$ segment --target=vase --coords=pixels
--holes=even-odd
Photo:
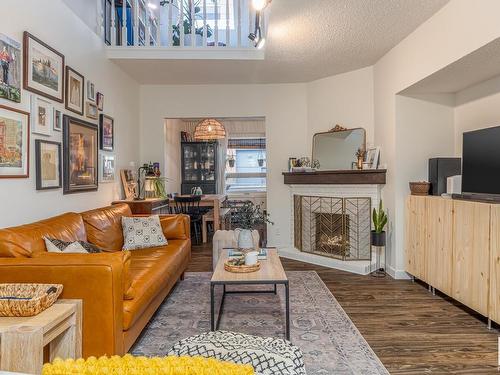
[[[254,244],[253,240],[252,231],[248,229],[241,229],[238,236],[238,248],[241,249],[252,249],[254,248]]]
[[[386,232],[384,231],[378,233],[373,230],[371,232],[371,245],[374,246],[385,246],[386,244]]]

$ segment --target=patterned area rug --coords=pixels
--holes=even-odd
[[[313,271],[287,272],[290,282],[291,325],[291,341],[302,350],[308,375],[344,374],[365,375],[388,374],[388,372],[318,275]],[[176,341],[210,330],[210,273],[188,273],[161,306],[131,350],[133,355],[164,356]],[[284,337],[284,288],[278,285],[278,295],[266,294],[227,295],[220,325],[221,330],[234,331],[261,336]],[[253,286],[245,288],[267,288],[267,286]],[[228,290],[235,289],[228,286]]]

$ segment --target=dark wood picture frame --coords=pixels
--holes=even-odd
[[[66,75],[65,90],[65,107],[66,109],[82,116],[84,115],[84,111],[85,107],[84,108],[85,94],[85,80],[84,76],[72,68],[68,66],[66,66],[66,72],[65,77]],[[69,97],[70,93],[69,90],[70,78],[69,80],[70,73],[74,74],[80,77],[82,82],[81,87],[81,111],[78,111],[70,107],[69,106]]]
[[[14,108],[3,105],[0,104],[0,108],[5,110],[19,113],[26,116],[26,122],[27,126],[26,133],[26,173],[21,175],[0,175],[0,179],[5,178],[29,178],[30,155],[30,135],[31,131],[30,126],[30,113]]]
[[[114,151],[114,118],[110,116],[104,114],[100,114],[99,117],[99,137],[100,149],[104,151]],[[104,121],[105,119],[110,120],[112,123],[112,142],[111,147],[104,145]]]
[[[23,88],[37,94],[45,97],[52,100],[62,103],[64,102],[65,78],[65,58],[63,54],[62,54],[33,35],[26,31],[24,31],[23,36]],[[60,97],[54,96],[40,90],[29,85],[29,67],[28,65],[31,61],[31,57],[29,51],[29,40],[31,39],[41,45],[51,51],[61,59],[61,90]]]
[[[49,141],[41,139],[35,139],[35,153],[36,175],[36,190],[45,190],[58,189],[62,187],[62,165],[61,167],[62,158],[61,143],[59,142]],[[43,187],[42,184],[42,178],[41,147],[42,143],[55,145],[58,146],[58,160],[59,182],[57,186]]]
[[[96,191],[98,190],[98,183],[99,175],[98,167],[99,163],[98,150],[98,125],[67,115],[63,115],[63,194],[70,194],[83,192]],[[96,140],[94,149],[92,150],[95,163],[94,170],[94,180],[92,184],[84,185],[81,187],[71,187],[70,181],[71,177],[70,170],[71,142],[70,144],[71,128],[72,124],[88,128],[95,132],[95,138]]]

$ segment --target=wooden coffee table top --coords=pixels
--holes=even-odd
[[[257,283],[277,281],[283,282],[288,280],[279,257],[276,249],[268,248],[267,251],[267,260],[259,260],[261,267],[258,271],[247,273],[234,273],[224,270],[224,263],[227,259],[229,250],[225,249],[222,250],[214,272],[211,281],[213,283],[230,283],[234,284],[243,283],[241,284],[248,283],[249,284],[253,282]]]

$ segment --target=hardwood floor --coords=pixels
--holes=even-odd
[[[285,270],[315,270],[347,313],[356,326],[391,374],[497,374],[498,340],[499,331],[487,329],[485,320],[449,298],[428,293],[426,285],[404,280],[394,280],[389,277],[380,279],[369,276],[362,276],[286,259],[282,259]],[[211,244],[193,247],[191,263],[188,272],[211,272],[212,256]]]

